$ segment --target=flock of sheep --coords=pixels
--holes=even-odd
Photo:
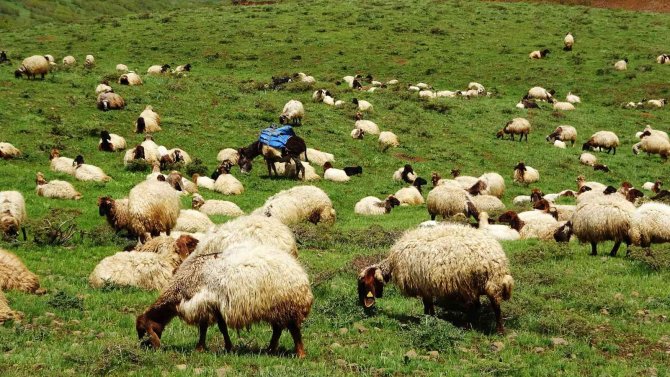
[[[161,172],[172,163],[190,164],[191,156],[181,148],[167,148],[156,143],[152,135],[161,131],[160,115],[149,105],[138,115],[133,131],[147,135],[142,143],[129,147],[123,137],[103,130],[98,144],[101,152],[125,151],[123,165],[142,160],[154,167],[152,172],[123,198],[99,197],[98,211],[115,231],[123,230],[139,241],[135,249],[105,257],[90,274],[89,283],[96,289],[109,284],[161,291],[158,299],[136,319],[136,332],[145,345],[160,347],[162,332],[174,316],[199,327],[198,350],[204,350],[207,328],[216,323],[224,338],[226,351],[233,347],[227,328],[240,329],[258,322],[269,322],[273,330],[268,351],[276,351],[281,333],[286,328],[294,339],[296,356],[306,356],[300,329],[314,302],[307,274],[299,261],[295,238],[289,226],[303,222],[333,224],[337,214],[327,193],[312,185],[299,185],[275,194],[250,214],[246,214],[232,201],[206,200],[197,192],[208,189],[226,195],[243,195],[244,186],[230,171],[237,164],[245,171],[245,149],[227,148],[218,153],[219,166],[212,177],[184,177],[177,171]],[[531,204],[534,209],[518,213],[507,209],[501,199],[505,192],[505,178],[496,171],[469,177],[454,169],[447,179],[432,171],[432,188],[425,197],[422,187],[428,184],[409,164],[394,170],[391,179],[408,185],[383,198],[368,196],[355,203],[354,214],[381,217],[397,206],[425,205],[431,219],[406,232],[392,247],[386,259],[362,270],[358,276],[359,303],[368,309],[382,296],[384,285],[392,281],[405,295],[423,299],[424,313],[434,315],[436,299],[458,297],[474,323],[482,295],[487,296],[495,314],[498,332],[504,331],[500,302],[511,298],[514,283],[501,242],[535,238],[548,241],[569,242],[572,237],[591,244],[593,256],[600,241],[614,241],[613,257],[622,243],[643,246],[670,241],[670,206],[652,200],[642,203],[644,194],[626,181],[618,189],[578,177],[575,188],[547,194],[536,188],[529,195],[513,198],[513,204]],[[298,159],[285,159],[282,151],[267,164],[280,174],[311,181],[321,179],[312,163],[324,169],[323,179],[342,183],[363,172],[362,166],[334,168],[334,155],[307,147]],[[0,249],[0,288],[40,294],[39,279],[12,253]],[[63,157],[55,148],[50,155],[50,170],[71,175],[75,180],[106,182],[113,179],[98,167],[85,163],[83,156]],[[17,191],[0,191],[0,229],[5,236],[18,236],[27,217],[23,195]],[[352,99],[358,111],[351,136],[354,140],[377,134],[382,150],[399,146],[398,136],[363,117],[375,109],[369,101]],[[583,143],[580,162],[597,170],[609,171],[590,151],[615,152],[620,145],[617,135],[606,130],[597,132]],[[537,108],[539,102],[552,103],[555,110],[572,111],[582,100],[569,92],[564,102],[554,100],[555,92],[534,86],[524,95],[517,108]],[[79,200],[82,196],[69,181],[47,180],[43,172],[36,172],[36,193],[41,197]],[[633,147],[635,153],[657,154],[666,160],[670,151],[668,134],[648,127],[637,134],[641,141]],[[489,96],[483,85],[473,82],[463,91],[435,91],[424,82],[407,87],[423,98]],[[43,78],[55,64],[52,55],[27,57],[14,75]],[[105,81],[96,88],[98,109],[105,111],[125,108],[125,100]],[[527,141],[533,125],[525,118],[513,118],[497,134],[497,138]],[[357,75],[344,77],[341,81],[354,90],[370,92],[400,83],[396,80],[381,82]],[[513,181],[525,186],[540,181],[540,171],[520,161],[509,174]],[[545,138],[562,149],[577,142],[577,129],[563,124]],[[306,110],[302,103],[291,99],[280,114],[280,123],[300,126]],[[336,107],[348,105],[342,100],[336,100],[330,91],[321,88],[312,94],[314,102]],[[119,85],[142,85],[141,76],[119,63]],[[146,74],[184,74],[192,68],[190,63],[170,71],[169,65],[151,65]],[[0,290],[0,322],[16,316]],[[22,153],[9,143],[0,143],[0,158],[16,158]],[[658,180],[642,185],[660,198],[668,195]],[[208,215],[227,215],[235,218],[223,224],[213,224]],[[180,195],[192,195],[192,209],[181,209]],[[314,86],[316,79],[301,72],[293,78]],[[564,39],[565,51],[573,50],[575,38],[570,32]],[[532,51],[530,59],[544,59],[550,50]],[[575,205],[555,204],[558,198],[576,197]],[[95,66],[95,58],[89,54],[84,61],[87,68]],[[670,64],[670,56],[660,55],[657,63]],[[63,65],[77,64],[73,56],[63,58]],[[665,100],[651,100],[651,106],[665,107]],[[615,63],[615,69],[626,69],[626,59]],[[273,78],[274,86],[292,78]],[[489,215],[498,212],[497,222]],[[476,225],[466,224],[472,216]]]

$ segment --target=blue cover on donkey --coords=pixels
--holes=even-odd
[[[287,142],[290,137],[295,136],[292,126],[284,126],[277,128],[274,124],[272,126],[262,130],[258,139],[261,143],[272,147],[280,150],[285,147]]]

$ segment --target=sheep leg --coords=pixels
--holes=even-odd
[[[527,134],[526,132],[525,137],[526,142],[528,142],[528,132]]]
[[[25,227],[21,227],[22,232],[24,240],[25,241],[27,241],[27,239]]]
[[[476,300],[468,305],[468,314],[467,312],[469,322],[468,327],[470,329],[474,327],[474,325],[478,322],[478,318],[479,310],[481,306],[479,299]]]
[[[613,155],[616,155],[616,147],[614,147],[613,150]]]
[[[496,329],[499,334],[504,334],[505,330],[504,329],[502,317],[501,313],[500,304],[494,297],[490,296],[488,296],[490,302],[496,318]]]
[[[206,336],[208,328],[208,323],[205,321],[203,321],[199,323],[199,338],[198,342],[196,346],[196,351],[201,352],[205,350],[206,348]]]
[[[216,311],[215,316],[216,314],[217,323],[218,327],[224,338],[224,342],[226,351],[231,351],[232,349],[232,342],[229,335],[228,331],[227,326],[223,317],[219,311]]]
[[[272,177],[272,171],[273,165],[268,158],[267,160],[266,158],[266,163],[268,171],[268,176],[271,177]]]
[[[303,344],[302,339],[300,328],[296,323],[292,323],[288,325],[288,329],[294,341],[295,347],[295,351],[298,358],[304,358],[306,355]]]
[[[423,300],[424,310],[424,315],[430,315],[434,316],[435,314],[433,299],[432,297],[425,297],[421,300]]]
[[[596,256],[597,254],[597,243],[595,242],[591,242],[591,246],[592,250],[591,254],[592,256]]]
[[[510,138],[513,142],[515,139],[514,138],[514,134],[510,134]]]
[[[621,244],[621,241],[617,241],[614,245],[613,249],[611,250],[610,255],[611,257],[615,257]]]
[[[434,221],[436,217],[436,214],[432,214],[432,213],[430,214],[431,220],[432,221]]]
[[[267,352],[273,354],[277,352],[280,337],[283,330],[282,327],[276,324],[272,324],[272,329],[273,331],[269,346]]]

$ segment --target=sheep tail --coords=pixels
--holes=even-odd
[[[503,301],[504,300],[508,300],[511,298],[512,292],[514,285],[514,280],[511,275],[508,274],[503,277],[501,286],[502,290],[501,289]]]

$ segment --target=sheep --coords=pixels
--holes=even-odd
[[[393,147],[398,147],[399,145],[398,137],[392,132],[388,131],[382,131],[379,135],[379,140],[378,138],[379,144],[381,149],[385,151],[387,149]]]
[[[367,308],[374,306],[376,298],[382,297],[384,284],[392,279],[403,294],[410,297],[421,297],[424,305],[424,314],[435,315],[433,299],[457,299],[464,302],[469,313],[470,324],[475,322],[479,306],[479,298],[483,293],[487,296],[495,314],[498,333],[504,333],[503,320],[500,310],[500,302],[511,298],[514,282],[509,270],[507,257],[499,243],[482,231],[458,224],[445,224],[432,227],[421,227],[407,232],[393,245],[387,258],[378,264],[370,266],[362,270],[358,277],[358,293],[360,304]]]
[[[205,200],[200,194],[194,194],[192,200],[192,208],[201,212],[207,215],[221,215],[235,217],[243,215],[244,213],[237,204],[228,201],[216,200]]]
[[[177,66],[172,72],[173,74],[182,75],[186,72],[190,72],[192,65],[189,63],[186,64]]]
[[[656,154],[660,155],[663,160],[667,160],[667,159],[670,154],[670,142],[669,140],[659,136],[644,136],[639,143],[635,144],[632,148],[634,154],[639,154],[640,150],[647,153],[648,155],[652,154]]]
[[[237,164],[239,160],[239,153],[236,149],[230,148],[227,148],[220,150],[217,155],[217,161],[221,163],[221,162],[228,161],[233,165],[237,165]]]
[[[576,192],[568,189],[569,190],[564,190],[558,193],[551,193],[542,195],[542,198],[550,202],[554,202],[555,201],[561,197],[574,197],[576,196]]]
[[[98,84],[95,90],[96,95],[98,95],[101,93],[109,92],[113,92],[113,88],[110,86],[108,84],[107,80],[105,80]]]
[[[355,128],[364,132],[362,133],[369,134],[378,135],[380,132],[379,128],[373,121],[367,120],[362,119],[362,113],[357,111],[356,116]]]
[[[649,202],[642,205],[635,210],[632,216],[632,222],[630,232],[630,240],[633,245],[649,248],[652,243],[663,243],[670,242],[670,206],[662,203]]]
[[[213,185],[213,190],[221,193],[225,195],[240,195],[244,192],[244,188],[240,181],[238,180],[232,175],[228,173],[224,172],[218,176]]]
[[[361,76],[357,74],[356,76],[347,76],[343,77],[343,81],[344,81],[348,84],[350,88],[353,88],[354,86],[354,81],[358,81],[356,80],[362,77]],[[339,85],[339,81],[337,84]]]
[[[392,79],[388,81],[387,80],[386,85],[397,85],[399,82],[400,81],[396,79]]]
[[[587,152],[583,152],[580,156],[580,163],[589,166],[593,166],[597,163],[597,158],[592,154]]]
[[[572,103],[568,102],[555,102],[553,105],[553,109],[555,110],[566,111],[570,111],[575,110],[575,106]]]
[[[320,189],[314,186],[297,186],[290,189],[281,191],[267,199],[263,205],[252,213],[278,218],[283,224],[292,225],[305,221],[309,221],[315,224],[320,222],[329,223],[333,223],[336,219],[336,214],[331,201],[326,193]]]
[[[43,173],[39,172],[36,175],[36,195],[49,198],[70,199],[79,200],[82,196],[69,182],[57,180],[52,180],[51,182],[47,182],[44,177]]]
[[[150,66],[147,70],[147,74],[153,75],[157,75],[170,73],[170,66],[169,64],[168,64],[161,65],[154,65]]]
[[[585,176],[581,175],[576,178],[577,186],[578,190],[585,186],[586,186],[595,191],[600,191],[602,192],[607,186],[598,182],[592,181],[587,182]]]
[[[112,179],[102,170],[98,167],[93,165],[85,164],[84,161],[83,156],[79,155],[74,159],[75,169],[74,176],[77,180],[86,181],[106,182]]]
[[[490,195],[475,195],[470,198],[471,201],[479,212],[495,212],[504,211],[506,207],[500,199],[494,196]]]
[[[76,59],[72,56],[67,56],[63,58],[63,65],[66,66],[72,66],[76,64]]]
[[[355,128],[351,131],[350,135],[352,138],[353,139],[363,139],[364,135],[365,134],[363,130],[356,128]]]
[[[646,101],[646,105],[647,107],[656,108],[661,108],[665,106],[667,101],[666,99],[654,99]]]
[[[531,202],[531,197],[528,195],[520,195],[513,198],[513,204],[519,206],[526,204]]]
[[[22,313],[13,311],[9,306],[6,298],[1,289],[0,291],[0,325],[9,320],[19,319],[22,317]]]
[[[630,244],[629,232],[633,221],[633,214],[635,211],[635,206],[618,194],[610,195],[598,195],[579,202],[571,220],[575,236],[582,242],[590,242],[593,256],[597,255],[597,243],[607,240],[612,240],[616,243],[610,253],[610,256],[615,257],[622,241]]]
[[[311,85],[316,83],[316,79],[312,76],[309,76],[302,72],[298,72],[296,75],[300,80],[300,82],[304,82]]]
[[[199,326],[200,335],[196,350],[204,350],[208,325],[216,322],[224,337],[226,351],[232,350],[232,343],[228,334],[228,326],[239,329],[261,321],[270,323],[274,329],[268,350],[276,353],[282,330],[288,328],[294,340],[296,353],[299,358],[305,358],[305,353],[299,327],[309,314],[313,302],[313,298],[307,274],[296,259],[284,253],[277,252],[276,248],[247,242],[225,248],[213,244],[209,253],[188,258],[180,267],[171,281],[154,304],[136,319],[136,328],[140,341],[149,336],[146,344],[158,349],[161,344],[160,338],[165,327],[173,317],[178,316],[187,323]]]
[[[514,134],[520,135],[519,141],[523,140],[525,135],[526,142],[528,139],[528,135],[531,131],[531,127],[530,123],[527,119],[523,118],[515,118],[507,123],[501,130],[496,133],[496,138],[503,138],[505,134],[510,134],[510,140],[514,141]]]
[[[517,182],[528,185],[528,184],[533,183],[539,181],[540,177],[539,172],[535,169],[527,165],[523,162],[519,162],[514,168],[513,179],[516,183]]]
[[[561,221],[569,221],[573,214],[576,209],[576,205],[557,205],[552,202],[544,198],[539,200],[533,204],[533,209],[543,211],[551,214],[555,213],[557,216],[556,220]]]
[[[533,51],[529,54],[529,58],[532,59],[541,59],[547,56],[550,52],[550,50],[546,49],[542,50],[539,50]]]
[[[300,101],[294,100],[289,100],[284,106],[282,112],[280,116],[280,124],[286,124],[290,121],[291,125],[296,126],[300,126],[303,118],[305,114],[305,110],[303,105]]]
[[[529,239],[552,240],[557,229],[565,223],[558,222],[555,218],[548,214],[540,211],[533,211],[523,212],[518,214],[513,211],[507,211],[498,218],[499,223],[505,222],[510,224],[511,228],[516,230],[519,234],[521,239]]]
[[[453,98],[457,96],[458,94],[458,92],[447,90],[441,90],[443,91],[438,91],[434,94],[436,94],[436,97],[444,97]]]
[[[158,236],[162,231],[168,234],[175,225],[179,216],[180,206],[179,194],[168,184],[164,182],[154,181],[145,181],[140,183],[131,189],[128,198],[128,216],[129,220],[127,228],[131,234],[139,238],[142,242],[151,237]]]
[[[413,91],[417,92],[421,91],[421,88],[417,87],[419,86],[413,85],[409,85],[408,88],[409,91]]]
[[[143,83],[140,77],[137,73],[131,71],[131,72],[126,73],[121,75],[118,80],[118,83],[122,85],[126,85],[133,86],[142,85]]]
[[[48,61],[50,66],[54,66],[56,65],[55,61],[55,57],[54,59],[53,55],[47,54],[43,56]],[[2,62],[2,60],[0,57],[0,62]],[[3,52],[4,54],[4,51]]]
[[[559,140],[555,140],[553,144],[553,146],[560,149],[564,149],[566,148],[566,144],[563,141]]]
[[[478,218],[478,211],[472,202],[469,194],[465,191],[459,188],[451,187],[447,185],[438,185],[429,192],[426,201],[427,207],[431,220],[435,220],[436,216],[440,215],[443,219],[460,214],[470,217]]]
[[[670,55],[666,54],[661,54],[663,55],[659,55],[656,60],[658,64],[670,64]]]
[[[565,142],[570,141],[573,147],[576,141],[577,133],[575,127],[567,125],[561,125],[556,128],[553,132],[546,137],[546,140],[550,142],[560,141]]]
[[[493,238],[499,241],[512,241],[519,240],[520,238],[519,232],[505,225],[495,224],[489,224],[489,217],[487,212],[479,212],[479,222],[478,229],[486,233]]]
[[[424,200],[422,194],[422,190],[421,186],[427,184],[427,181],[422,178],[418,177],[413,181],[411,186],[399,189],[394,195],[399,201],[401,206],[405,206],[418,205],[424,204]]]
[[[84,65],[85,68],[90,69],[95,66],[95,59],[93,55],[86,55]]]
[[[0,142],[0,158],[6,159],[10,159],[20,157],[22,153],[19,149],[15,147],[11,144],[6,142]]]
[[[121,230],[127,229],[130,221],[130,217],[128,204],[128,200],[127,198],[115,200],[108,196],[103,197],[99,197],[97,201],[100,216],[105,216],[107,222],[117,234]]]
[[[326,162],[323,166],[324,172],[324,179],[329,180],[335,182],[346,182],[350,180],[349,174],[348,176],[345,171],[340,169],[335,169],[330,162]]]
[[[358,100],[357,98],[353,98],[352,101],[353,104],[357,105],[358,111],[365,112],[372,112],[373,110],[373,106],[370,102],[363,100]]]
[[[570,92],[568,92],[568,94],[566,96],[566,102],[573,104],[577,103],[581,103],[581,100],[579,96],[575,95]]]
[[[647,125],[643,131],[641,132],[636,133],[636,137],[640,139],[641,139],[646,136],[658,136],[670,141],[670,138],[666,132],[658,130],[652,129],[651,126]]]
[[[322,100],[323,103],[330,106],[335,106],[335,102],[336,102],[334,98],[333,97],[329,95],[325,95]]]
[[[313,92],[312,99],[315,102],[322,102],[324,98],[325,97],[329,94],[328,93],[330,92],[325,89],[320,89]]]
[[[573,35],[569,32],[568,32],[564,38],[564,51],[572,51],[572,49],[574,45],[575,40]]]
[[[410,184],[414,182],[417,177],[417,175],[410,164],[405,164],[404,166],[395,171],[392,177],[393,181],[403,181]]]
[[[289,178],[297,179],[301,179],[304,181],[314,181],[322,179],[316,172],[315,168],[307,162],[301,161],[302,169],[303,167],[304,176],[300,177],[299,178],[298,173],[294,164],[290,163],[275,162],[274,165],[278,175],[282,175]]]
[[[303,161],[310,162],[320,166],[322,166],[327,162],[334,162],[335,158],[333,154],[328,153],[318,150],[311,148],[306,148],[306,155],[301,153],[300,158]]]
[[[390,213],[393,208],[400,205],[400,201],[393,195],[389,195],[385,200],[381,200],[373,196],[369,196],[362,199],[357,202],[354,207],[354,213],[362,215],[381,215]]]
[[[552,90],[547,90],[541,87],[534,87],[528,90],[528,93],[522,98],[527,100],[529,99],[533,99],[545,101],[552,103],[554,102],[553,95],[556,93]]]
[[[98,149],[102,151],[114,152],[126,149],[126,142],[124,138],[116,134],[110,134],[107,130],[102,130],[100,136],[100,141],[99,139]]]
[[[15,72],[15,78],[21,78],[23,74],[30,78],[34,79],[37,75],[41,75],[41,79],[44,79],[44,75],[48,73],[50,68],[49,61],[43,56],[38,55],[34,55],[23,60],[21,65]]]
[[[642,186],[644,190],[651,191],[657,194],[660,190],[661,185],[662,187],[662,183],[659,179],[654,182],[645,182]]]
[[[504,179],[500,174],[493,172],[489,172],[481,175],[478,179],[484,182],[486,186],[481,192],[481,194],[490,195],[500,198],[502,197],[505,191],[505,183]]]
[[[616,149],[619,145],[619,141],[618,137],[615,133],[608,131],[598,131],[591,136],[588,141],[583,144],[582,150],[584,151],[596,148],[600,148],[601,150],[606,149],[608,154],[613,150],[614,154],[616,154]]]
[[[178,148],[173,148],[168,150],[167,151],[167,155],[170,156],[171,160],[176,163],[180,163],[180,162],[186,165],[190,164],[192,161],[192,159],[188,153],[182,149]]]
[[[207,233],[214,224],[207,215],[196,210],[191,209],[189,210],[181,210],[178,218],[176,224],[173,229],[177,231],[193,233],[200,232]]]
[[[150,105],[147,105],[141,113],[137,119],[135,123],[135,133],[154,133],[162,130],[160,126],[161,120],[159,114],[152,109],[154,108]]]
[[[153,162],[160,161],[161,156],[159,150],[159,146],[155,142],[152,135],[146,134],[144,140],[140,145],[143,149],[144,157],[149,163],[153,164]],[[165,151],[167,152],[167,148]]]
[[[436,92],[435,92],[431,90],[422,90],[420,91],[419,92],[419,97],[422,98],[435,98],[437,97]]]
[[[628,60],[626,57],[625,59],[617,61],[614,65],[614,69],[618,71],[623,71],[627,70],[627,66]]]
[[[70,175],[74,175],[75,166],[74,159],[69,158],[60,156],[60,151],[55,148],[50,151],[50,168],[52,171],[65,173]]]
[[[352,176],[357,175],[359,176],[362,175],[363,169],[361,166],[352,166],[350,167],[344,167],[344,169],[343,169],[348,176]]]
[[[27,214],[25,204],[25,200],[22,194],[17,191],[0,191],[0,232],[7,238],[14,238],[18,236],[19,228],[22,232],[24,240],[27,240],[25,229],[23,226],[27,218]]]
[[[297,258],[298,252],[295,236],[289,227],[273,217],[269,217],[262,215],[251,215],[247,216],[242,216],[215,227],[208,233],[208,237],[204,239],[195,254],[203,254],[208,252],[210,243],[222,248],[242,242],[246,242],[250,241],[260,245],[270,247]]]
[[[178,267],[194,250],[199,241],[189,235],[183,235],[178,239],[169,241],[173,246],[159,252],[146,252],[140,251],[120,252],[105,258],[99,262],[89,276],[89,285],[94,288],[101,288],[109,284],[117,286],[128,286],[137,287],[144,290],[161,290],[167,286]]]
[[[128,66],[124,64],[117,64],[116,67],[115,66],[117,72],[126,73],[129,71]]]
[[[22,261],[14,254],[6,250],[0,249],[0,291],[16,290],[28,293],[41,293],[40,285],[38,277],[28,269]]]
[[[96,103],[98,109],[103,111],[114,110],[119,110],[125,108],[125,102],[123,98],[119,94],[111,92],[103,92],[98,95]]]

